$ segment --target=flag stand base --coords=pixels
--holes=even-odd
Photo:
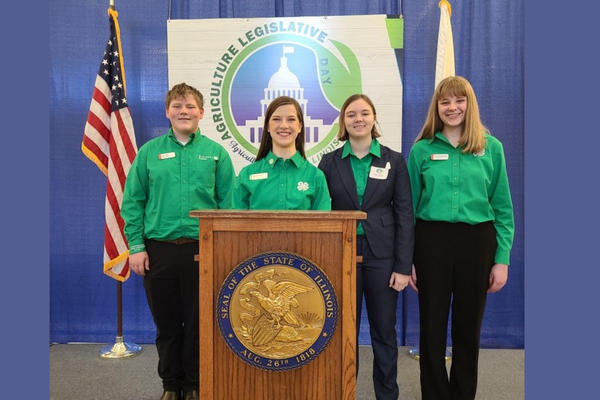
[[[420,356],[419,355],[419,350],[418,346],[414,346],[410,348],[408,352],[410,356],[416,360],[419,360]],[[452,354],[447,348],[445,358],[446,361],[450,361],[452,358]]]
[[[127,358],[132,357],[140,353],[142,349],[141,347],[134,343],[128,343],[124,341],[122,336],[117,336],[114,344],[103,347],[100,351],[98,355],[102,358],[112,359],[117,358]]]

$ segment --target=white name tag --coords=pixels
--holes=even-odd
[[[251,174],[249,177],[250,180],[260,180],[268,178],[268,173],[264,172],[266,173]]]
[[[174,158],[176,156],[175,152],[171,152],[167,153],[159,154],[158,158],[161,160],[164,159]]]
[[[369,177],[375,179],[383,180],[387,179],[388,175],[388,172],[391,167],[388,162],[385,168],[372,166],[370,170]]]
[[[432,154],[430,158],[435,161],[436,160],[447,160],[449,159],[449,155],[447,154]]]

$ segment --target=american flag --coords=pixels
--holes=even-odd
[[[126,97],[125,80],[120,34],[116,11],[109,8],[110,35],[95,82],[93,94],[82,141],[82,151],[107,177],[105,212],[104,273],[123,283],[129,278],[128,247],[123,231],[124,223],[120,214],[125,180],[137,152],[137,148],[134,129]]]

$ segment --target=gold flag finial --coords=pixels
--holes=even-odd
[[[446,0],[442,0],[438,2],[438,7],[442,7],[440,6],[445,5],[447,6],[449,16],[451,16],[451,7],[450,3]]]

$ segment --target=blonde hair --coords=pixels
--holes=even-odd
[[[337,139],[341,141],[347,141],[349,138],[345,123],[345,112],[352,102],[362,99],[370,106],[375,117],[377,115],[374,104],[368,96],[364,94],[355,94],[346,99],[340,111],[339,124],[339,128],[337,136]],[[372,128],[371,135],[372,138],[377,138],[381,136],[376,127],[377,124],[375,123]]]
[[[489,134],[489,130],[481,123],[479,108],[474,91],[470,83],[464,78],[460,76],[452,76],[444,79],[439,83],[433,95],[425,122],[419,134],[415,139],[415,143],[423,139],[432,139],[437,132],[441,132],[443,128],[443,123],[439,115],[438,102],[447,96],[466,97],[467,101],[467,107],[465,117],[463,124],[463,131],[460,139],[458,145],[463,147],[463,152],[475,154],[484,150],[486,146],[485,132]]]

